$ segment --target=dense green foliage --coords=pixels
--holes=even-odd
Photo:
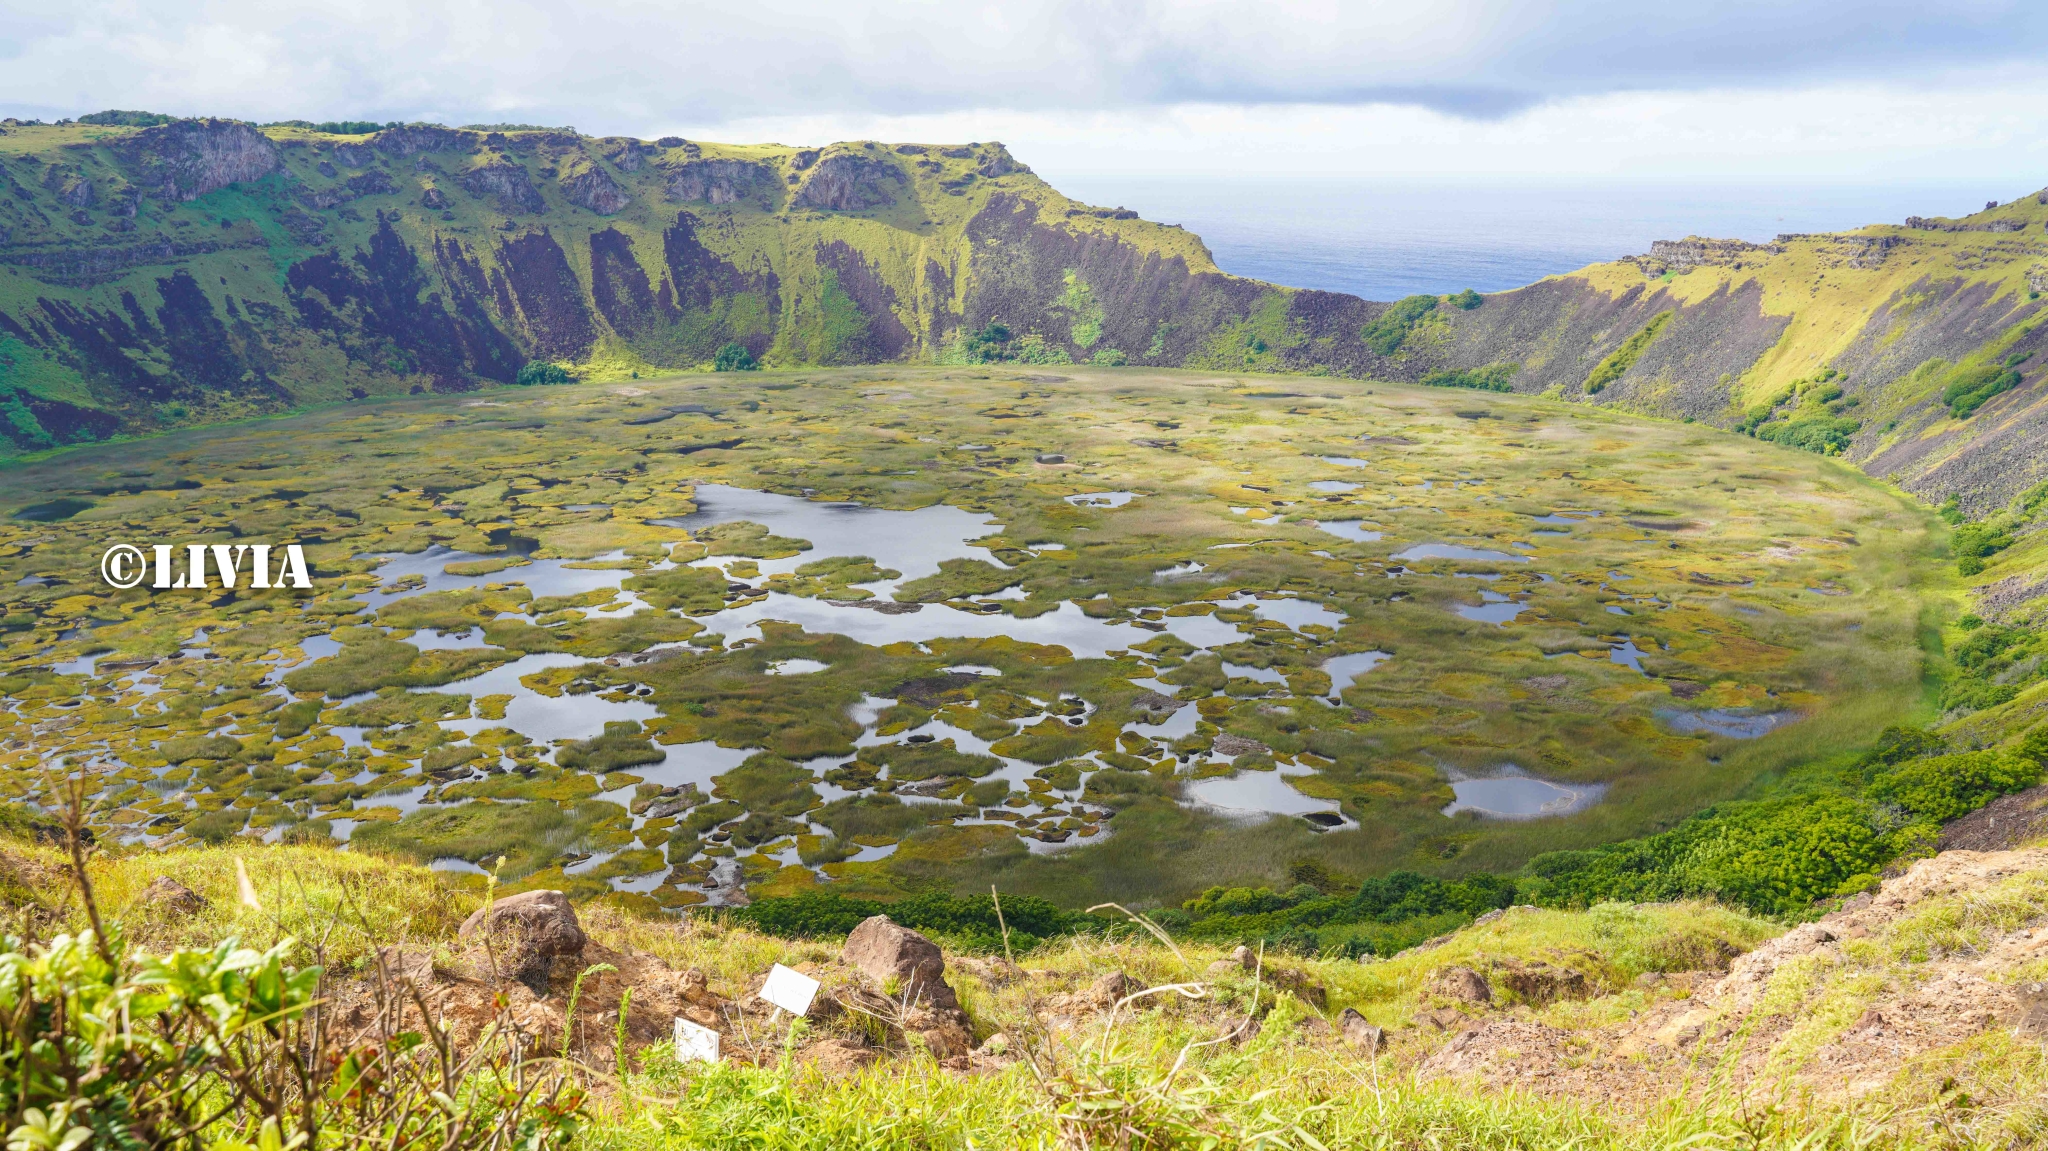
[[[107,110],[77,117],[77,123],[100,126],[149,127],[172,123],[181,118],[171,115],[142,111],[120,110]]]
[[[286,120],[264,125],[268,127],[289,126],[316,132],[335,135],[365,135],[385,129],[405,126],[401,122],[339,121],[313,122],[304,120]]]
[[[892,902],[852,898],[829,892],[814,892],[792,897],[761,900],[728,913],[730,918],[784,939],[843,936],[868,917],[884,914],[900,925],[937,935],[959,949],[1000,954],[1004,947],[1003,929],[1007,925],[1009,950],[1021,954],[1044,940],[1099,928],[1106,921],[1062,908],[1048,900],[1026,896],[1002,897],[999,917],[996,901],[988,896],[953,896],[939,893],[923,894]]]
[[[1866,791],[1868,798],[1895,806],[1920,819],[1943,822],[1957,818],[1996,798],[2032,786],[2040,778],[2041,764],[2016,753],[1999,751],[1978,751],[1909,760],[1875,777]]]
[[[573,382],[574,378],[566,369],[554,363],[535,361],[526,364],[519,369],[516,379],[517,384],[528,386],[537,385],[559,385]]]
[[[1824,455],[1840,455],[1849,448],[1862,420],[1842,414],[1860,404],[1860,397],[1845,396],[1841,386],[1833,382],[1839,375],[1836,369],[1827,369],[1810,380],[1800,379],[1748,410],[1736,430],[1763,440]]]
[[[104,941],[90,930],[35,946],[13,937],[0,941],[0,1110],[11,1148],[267,1148],[361,1146],[567,1147],[579,1123],[577,1096],[538,1097],[520,1079],[515,1045],[481,1043],[467,1059],[413,1031],[343,1049],[330,1031],[311,1025],[311,1010],[322,997],[322,968],[290,965],[291,939],[258,953],[232,940],[157,956],[127,949],[117,930]]]
[[[1966,419],[1991,399],[2018,386],[2023,378],[2017,367],[2031,357],[2031,353],[2009,355],[2002,363],[1985,363],[1962,366],[1953,372],[1941,393],[1941,401],[1948,406],[1952,417],[1956,419]]]
[[[1510,378],[1520,367],[1516,363],[1496,363],[1481,368],[1466,370],[1438,370],[1426,374],[1420,382],[1425,386],[1462,388],[1503,393],[1513,391]]]
[[[759,366],[753,355],[745,346],[735,342],[729,342],[718,349],[713,362],[714,370],[723,372],[728,371],[747,371],[756,370]]]
[[[1961,621],[1968,634],[1949,654],[1958,672],[1943,689],[1942,706],[1948,712],[1980,710],[2008,702],[2040,677],[2039,658],[2045,647],[2038,632],[2025,627],[1988,624],[1972,615]]]
[[[1361,330],[1361,339],[1376,355],[1389,356],[1397,352],[1415,327],[1438,306],[1438,298],[1433,295],[1412,295],[1395,302]]]
[[[1447,302],[1462,310],[1470,311],[1483,305],[1484,297],[1472,289],[1468,288],[1449,297]]]
[[[1637,361],[1671,319],[1674,313],[1667,311],[1656,314],[1639,330],[1633,334],[1590,372],[1583,386],[1586,394],[1596,394],[1628,371]]]
[[[1305,861],[1292,868],[1296,886],[1282,893],[1268,888],[1211,888],[1179,908],[1158,914],[1161,924],[1195,939],[1227,941],[1261,938],[1288,950],[1311,954],[1334,951],[1353,957],[1368,954],[1390,955],[1492,910],[1516,903],[1519,889],[1514,879],[1483,873],[1452,881],[1401,870],[1353,884],[1338,878],[1313,862]]]

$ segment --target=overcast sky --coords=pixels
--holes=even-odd
[[[508,0],[195,0],[178,3],[0,0],[0,113],[49,119],[112,107],[240,117],[565,123],[591,133],[813,143],[864,136],[925,142],[1000,139],[1043,173],[1788,177],[1868,180],[1967,175],[2038,187],[2048,176],[2048,3],[2004,0],[1399,0],[1390,4],[1294,0],[1007,0],[1003,3],[756,0],[741,5],[622,0],[537,4]]]

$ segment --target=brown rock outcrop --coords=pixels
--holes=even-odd
[[[888,162],[851,153],[839,153],[825,157],[801,186],[794,202],[797,207],[833,211],[858,211],[892,204],[904,182],[903,174],[896,166]]]
[[[557,958],[581,954],[587,942],[573,907],[561,891],[529,891],[506,897],[473,913],[462,925],[459,935],[466,940],[486,935],[495,951],[499,972],[527,986],[537,994],[544,993]]]
[[[276,145],[255,127],[238,121],[215,119],[189,119],[146,129],[123,141],[117,149],[136,169],[140,182],[166,201],[189,201],[232,184],[255,180],[278,170],[281,164]]]

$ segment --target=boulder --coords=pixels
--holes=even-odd
[[[1484,977],[1469,967],[1455,966],[1442,969],[1435,973],[1429,984],[1428,991],[1431,995],[1456,1002],[1486,1004],[1492,1001],[1492,989]]]
[[[203,911],[209,906],[208,901],[185,885],[167,876],[159,876],[145,887],[138,900],[143,904],[167,912],[186,916],[195,915]]]
[[[884,915],[876,915],[860,923],[849,936],[840,956],[843,961],[859,970],[884,988],[895,988],[894,994],[908,1003],[928,1005],[942,1011],[959,1011],[956,994],[943,978],[944,958],[938,946],[917,932],[899,926]]]
[[[2023,1034],[2048,1038],[2048,981],[2036,980],[2017,985],[2014,989],[2020,1002],[2020,1014],[2016,1028]]]
[[[1525,964],[1512,962],[1502,964],[1493,970],[1493,982],[1523,1001],[1536,1007],[1563,1000],[1580,1000],[1592,997],[1593,990],[1584,974],[1574,969],[1538,961]]]
[[[1354,1008],[1346,1008],[1339,1018],[1338,1029],[1346,1043],[1370,1056],[1377,1055],[1385,1043],[1385,1031],[1370,1023]]]
[[[1111,1009],[1123,999],[1144,989],[1144,984],[1123,972],[1119,971],[1103,975],[1094,981],[1087,994],[1098,1006],[1105,1010]]]
[[[545,995],[556,957],[580,955],[588,940],[567,897],[560,891],[542,890],[521,893],[500,899],[472,914],[460,928],[460,937],[488,943],[495,950],[497,971],[525,985],[537,995]]]

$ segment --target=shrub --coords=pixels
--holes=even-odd
[[[1879,814],[1863,801],[1833,794],[1811,794],[1725,805],[1698,814],[1669,832],[1590,851],[1550,853],[1532,860],[1528,871],[1542,879],[1544,903],[1583,906],[1610,900],[1641,902],[1707,895],[1765,914],[1796,914],[1817,900],[1876,870],[1895,853]]]
[[[1473,310],[1479,308],[1485,302],[1484,297],[1472,289],[1468,288],[1448,298],[1448,302],[1462,310]]]
[[[757,370],[759,365],[750,350],[743,345],[735,342],[729,342],[718,349],[713,362],[714,370],[721,372]]]
[[[1785,421],[1764,424],[1753,430],[1756,438],[1824,455],[1839,455],[1848,448],[1861,423],[1858,419],[1828,415],[1824,409],[1812,412],[1802,411]]]
[[[1496,363],[1481,368],[1466,370],[1439,370],[1428,373],[1419,381],[1426,386],[1463,388],[1504,393],[1513,391],[1509,379],[1521,366],[1513,363]]]
[[[173,123],[180,118],[175,116],[144,111],[120,110],[109,110],[79,116],[77,122],[81,124],[100,126],[151,127]]]
[[[1369,349],[1381,356],[1391,356],[1398,350],[1416,325],[1437,307],[1438,299],[1435,295],[1412,295],[1394,303],[1361,330],[1361,338]]]
[[[727,913],[731,919],[782,938],[822,938],[847,935],[860,922],[874,915],[885,915],[900,926],[941,935],[956,944],[977,951],[999,952],[1003,949],[1002,927],[1008,925],[1011,951],[1027,951],[1043,940],[1099,927],[1102,922],[1083,913],[1066,911],[1048,900],[1026,896],[1003,896],[999,920],[995,903],[989,896],[954,896],[938,893],[919,895],[892,902],[847,897],[831,892],[813,892],[791,897],[763,899]]]
[[[1978,751],[1906,761],[1874,779],[1866,793],[1876,801],[1893,804],[1914,815],[1936,822],[1945,822],[1967,814],[1995,798],[2030,787],[2041,778],[2041,764],[2020,755],[2001,751]]]
[[[515,382],[521,386],[556,385],[573,382],[574,378],[567,370],[557,364],[541,361],[532,361],[521,367],[515,377]]]
[[[1596,394],[1629,371],[1668,323],[1674,313],[1667,311],[1656,314],[1639,330],[1630,336],[1612,353],[1593,369],[1585,381],[1584,389],[1587,394]]]
[[[1951,416],[1956,419],[1966,419],[1991,399],[2019,385],[2023,376],[2015,367],[2027,357],[2017,355],[2003,364],[1983,364],[1961,367],[1955,370],[1941,393],[1941,401],[1949,406]]]

